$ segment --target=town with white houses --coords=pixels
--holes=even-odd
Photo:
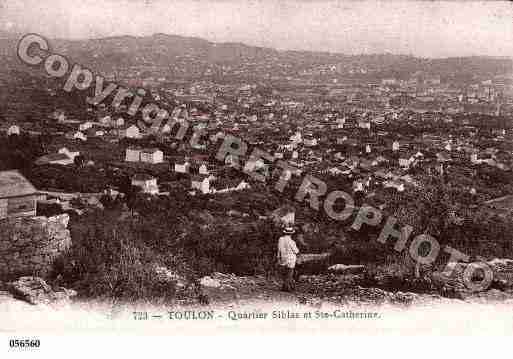
[[[158,34],[138,37],[125,36],[83,40],[54,40],[54,49],[85,69],[93,71],[97,82],[86,88],[66,88],[66,76],[57,77],[53,66],[27,66],[12,52],[0,53],[5,65],[0,70],[0,234],[0,294],[3,280],[10,291],[35,303],[32,287],[58,296],[133,302],[158,300],[169,305],[204,305],[259,298],[272,303],[283,300],[320,307],[322,302],[342,305],[367,302],[407,305],[429,298],[510,300],[513,294],[513,66],[512,58],[479,56],[447,58],[423,58],[406,55],[345,55],[325,52],[276,50],[234,43],[215,43],[196,38]],[[0,38],[4,49],[15,48],[18,38]],[[97,102],[90,100],[103,90],[114,89]],[[494,274],[488,277],[475,269],[474,262]]]

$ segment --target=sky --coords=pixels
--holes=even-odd
[[[480,55],[513,57],[513,3],[498,1],[393,1],[271,0],[249,1],[241,0],[102,0],[0,0],[0,30],[20,32],[35,32],[48,37],[71,38],[95,38],[118,35],[150,35],[154,33],[164,33],[198,37],[217,42],[241,42],[251,45],[284,49],[338,52],[349,54],[388,53],[413,55],[423,57],[443,57]]]

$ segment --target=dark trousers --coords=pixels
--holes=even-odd
[[[280,270],[283,282],[282,289],[284,291],[290,292],[295,290],[295,289],[294,268],[290,268],[285,266],[280,266]]]

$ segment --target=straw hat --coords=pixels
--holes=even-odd
[[[295,229],[292,227],[286,227],[285,229],[284,227],[283,233],[286,234],[293,234],[295,233]]]

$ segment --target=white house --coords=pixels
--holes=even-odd
[[[140,161],[140,157],[141,149],[133,147],[128,147],[127,149],[126,147],[125,160],[127,162],[138,162]]]
[[[400,149],[400,145],[398,141],[394,141],[392,144],[392,151],[398,151]]]
[[[236,167],[238,164],[238,156],[232,155],[233,154],[228,154],[225,159],[225,164],[232,167]]]
[[[239,191],[243,190],[248,189],[251,187],[250,184],[243,180],[244,181],[242,181],[237,185],[235,189]]]
[[[20,135],[20,127],[16,125],[13,125],[8,128],[7,133],[8,136],[15,135]]]
[[[160,130],[162,134],[163,133],[170,133],[171,131],[171,127],[167,122],[165,125],[164,123],[164,127],[163,125]]]
[[[317,146],[318,142],[319,141],[315,138],[310,138],[308,139],[304,139],[304,145],[308,147],[310,147]]]
[[[105,116],[99,119],[99,121],[102,125],[106,126],[110,126],[111,124],[111,117],[112,116],[109,115]]]
[[[143,193],[156,194],[159,192],[157,183],[157,179],[155,177],[145,174],[137,174],[132,177],[131,184],[134,186],[140,187]]]
[[[180,173],[188,173],[190,168],[190,163],[186,161],[186,162],[182,164],[180,163],[175,163],[174,168],[175,172]]]
[[[301,143],[302,141],[302,136],[300,132],[296,132],[295,134],[290,137],[290,141],[296,144]]]
[[[85,122],[80,124],[79,126],[79,130],[82,131],[86,131],[88,129],[92,128],[93,124],[92,122],[88,121]]]
[[[147,149],[143,149],[135,147],[127,147],[125,154],[125,162],[140,162],[154,164],[163,163],[163,152],[156,148]]]
[[[140,131],[138,127],[134,125],[132,125],[124,129],[121,129],[119,132],[120,137],[133,138],[135,139],[140,138],[142,137]]]
[[[481,158],[480,157],[478,152],[474,152],[470,155],[470,159],[473,164],[477,164],[481,163],[483,159]]]
[[[79,139],[77,140],[87,141],[87,136],[83,133],[79,131],[78,131],[74,133],[73,134],[73,139]]]
[[[399,157],[399,166],[404,167],[409,167],[410,163],[410,162],[409,158],[405,158],[401,157],[400,159]]]
[[[156,164],[164,162],[163,161],[163,152],[156,148],[152,148],[154,149],[145,149],[141,150],[140,155],[140,161],[146,163]]]
[[[366,120],[359,120],[358,122],[358,126],[359,128],[368,129],[370,130],[371,126],[371,122]]]
[[[249,183],[248,183],[243,180],[241,182],[236,185],[232,184],[224,184],[225,187],[221,189],[217,190],[218,189],[213,189],[213,192],[216,193],[224,193],[236,191],[241,191],[247,189],[251,188],[250,187]]]
[[[336,140],[337,145],[343,145],[347,140],[348,139],[347,136],[342,136],[344,137],[338,138]]]
[[[290,143],[292,144],[282,144],[278,146],[278,150],[282,151],[284,150],[288,151],[292,151],[296,146],[295,143]]]
[[[199,174],[202,175],[208,175],[210,174],[208,168],[205,164],[202,164],[199,168]]]
[[[57,118],[58,123],[63,123],[65,122],[67,118],[65,114],[62,112],[58,114],[57,115],[56,120]]]
[[[78,151],[71,151],[69,150],[65,147],[64,147],[58,150],[59,155],[60,154],[63,154],[67,156],[72,160],[76,159],[74,158],[80,155],[80,152]]]
[[[399,158],[399,166],[404,167],[408,167],[415,162],[415,156],[409,153],[405,153],[402,153]]]
[[[191,188],[194,189],[199,190],[201,193],[206,194],[210,192],[210,177],[203,175],[195,175],[191,177]]]
[[[355,192],[364,191],[364,185],[363,181],[359,180],[355,180],[354,182],[353,180],[353,191]]]
[[[125,125],[125,120],[121,117],[119,117],[119,118],[114,121],[113,120],[113,125],[116,127],[121,127]]]

